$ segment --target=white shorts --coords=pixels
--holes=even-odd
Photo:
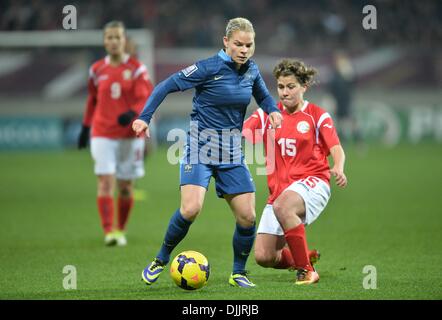
[[[321,179],[314,177],[308,177],[308,178],[296,181],[289,186],[284,191],[288,190],[296,192],[303,198],[306,209],[306,213],[302,221],[305,225],[309,225],[316,220],[325,208],[331,195],[329,185]],[[285,235],[274,213],[272,205],[267,204],[263,211],[260,221],[257,233],[263,233],[277,235]]]
[[[101,137],[93,137],[91,140],[91,153],[95,163],[94,171],[96,175],[115,175],[118,180],[133,180],[144,176],[144,151],[145,143],[144,139],[135,138],[121,139],[113,139]]]

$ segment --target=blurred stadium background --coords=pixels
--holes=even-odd
[[[129,267],[120,261],[103,259],[102,263],[90,262],[90,255],[83,256],[87,246],[94,247],[94,257],[101,256],[101,240],[94,200],[95,184],[89,153],[74,151],[86,99],[86,81],[90,64],[105,54],[102,44],[102,25],[113,19],[122,20],[127,26],[132,45],[128,50],[144,61],[155,84],[170,74],[213,54],[221,48],[226,22],[235,16],[245,16],[254,23],[256,34],[256,60],[272,94],[277,97],[272,71],[276,61],[284,57],[298,57],[319,69],[318,83],[306,95],[308,99],[324,107],[336,116],[337,100],[330,90],[333,80],[333,58],[337,52],[346,54],[352,67],[347,70],[353,81],[342,90],[352,96],[351,104],[364,146],[359,152],[350,138],[343,141],[348,151],[349,191],[337,191],[330,209],[338,220],[334,225],[326,216],[311,228],[312,239],[338,256],[339,261],[328,268],[346,270],[339,263],[357,263],[357,274],[375,255],[386,271],[391,266],[390,294],[368,295],[339,287],[337,298],[442,298],[440,201],[437,195],[442,177],[439,169],[442,147],[442,2],[437,0],[411,1],[376,0],[371,1],[329,0],[311,1],[260,0],[248,1],[228,0],[208,1],[156,0],[98,1],[3,0],[0,4],[0,227],[2,271],[0,298],[122,298],[146,298],[144,292],[130,289],[127,283],[144,263],[147,241],[150,255],[154,254],[169,216],[178,202],[177,184],[178,170],[165,162],[166,136],[171,128],[187,128],[192,92],[169,95],[157,113],[156,132],[160,148],[147,162],[147,177],[139,184],[141,205],[137,206],[132,225],[132,252],[121,258],[138,262]],[[27,272],[43,271],[47,252],[44,248],[53,248],[51,256],[58,264],[48,262],[48,268],[61,277],[61,269],[68,256],[62,254],[72,249],[85,268],[106,267],[104,261],[111,261],[121,268],[114,276],[127,291],[103,295],[91,284],[89,293],[65,296],[59,282],[47,275],[33,283]],[[413,261],[407,261],[409,253],[399,242],[415,253],[429,249],[435,253],[416,258],[416,269],[421,258],[430,263],[429,278],[419,278],[422,283],[435,286],[430,291],[414,286]],[[77,10],[77,30],[63,30],[63,7],[72,4]],[[363,9],[366,4],[374,5],[377,15],[377,29],[367,31],[363,26]],[[216,286],[209,296],[201,295],[196,298],[276,298],[271,291],[266,295],[222,295]],[[211,217],[196,227],[192,248],[200,249],[201,243],[213,243],[201,236]],[[371,243],[379,238],[390,246],[405,264],[394,264],[380,244]],[[258,217],[264,204],[265,177],[257,178],[258,187],[257,211]],[[202,252],[212,255],[217,263],[229,269],[230,258],[221,257],[212,247],[202,247]],[[350,254],[359,243],[373,246],[359,260]],[[339,252],[343,242],[334,232],[342,231],[339,223],[348,223],[348,233],[343,233],[349,251]],[[303,298],[330,298],[332,287],[324,286],[326,290],[305,294]],[[222,204],[211,195],[206,203],[207,210],[226,211]],[[410,281],[394,277],[397,270],[409,272]],[[225,229],[226,238],[230,237],[232,222],[228,216]],[[151,221],[146,210],[163,213]],[[328,271],[324,277],[334,280],[339,271]],[[156,298],[187,298],[164,293]],[[397,238],[411,230],[415,230],[411,238]],[[91,273],[90,282],[98,281],[100,273]],[[57,213],[65,211],[66,215],[62,220]],[[73,227],[61,226],[64,219]],[[272,272],[254,267],[255,272]],[[113,288],[115,283],[98,283]],[[249,114],[257,107],[253,100]],[[374,232],[362,239],[364,231]],[[30,260],[42,265],[26,265]],[[390,234],[397,240],[387,241]],[[280,297],[291,299],[290,293]],[[218,233],[225,232],[221,224]]]
[[[364,138],[394,145],[403,140],[417,142],[427,139],[442,142],[441,86],[442,82],[442,17],[442,5],[440,1],[371,1],[377,9],[377,30],[365,30],[362,25],[364,1],[234,1],[228,0],[212,1],[54,1],[36,0],[31,1],[2,1],[0,8],[0,117],[0,149],[70,147],[74,145],[85,100],[87,71],[90,64],[104,54],[100,30],[106,21],[117,19],[123,20],[129,29],[135,29],[130,33],[139,56],[147,65],[152,78],[157,82],[186,66],[219,50],[226,21],[233,16],[246,16],[255,24],[257,49],[255,57],[270,89],[276,96],[275,85],[271,71],[277,60],[283,57],[299,57],[320,70],[319,84],[307,96],[331,111],[335,110],[335,100],[328,89],[335,51],[346,51],[354,68],[353,86],[354,96],[353,104]],[[158,114],[158,135],[161,143],[170,128],[186,125],[187,115],[191,107],[189,90],[187,99],[180,95],[171,95]],[[62,30],[63,10],[64,5],[73,5],[77,10],[77,30]],[[26,123],[31,118],[32,127],[22,131],[20,124]],[[91,35],[87,30],[99,30]]]

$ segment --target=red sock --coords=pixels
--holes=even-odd
[[[106,234],[112,231],[113,226],[114,210],[114,202],[112,197],[104,196],[98,196],[97,199],[98,210],[100,215],[102,226],[105,234]]]
[[[305,225],[301,224],[295,227],[284,232],[285,238],[288,245],[294,261],[294,264],[297,269],[301,268],[306,270],[313,271],[312,267],[309,260],[309,253],[306,241],[305,230],[304,226]]]
[[[276,266],[273,268],[278,269],[287,269],[291,267],[294,267],[294,261],[291,253],[289,248],[285,247],[284,247],[281,252],[281,255],[280,260]]]
[[[127,223],[130,212],[134,202],[133,197],[126,198],[120,197],[118,199],[118,229],[120,230],[124,230]]]

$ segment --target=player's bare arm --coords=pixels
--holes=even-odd
[[[150,138],[149,126],[148,125],[146,122],[140,119],[137,119],[133,122],[132,127],[132,128],[135,132],[137,136],[138,137],[139,137],[144,133],[147,138]]]
[[[341,187],[345,187],[347,184],[347,178],[344,172],[345,154],[343,149],[341,145],[334,145],[330,150],[330,152],[334,162],[334,166],[330,170],[331,175],[335,177],[335,181],[338,186]]]

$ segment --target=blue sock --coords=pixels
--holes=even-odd
[[[163,243],[159,252],[157,255],[157,259],[161,260],[164,264],[168,263],[170,259],[170,255],[173,250],[186,235],[192,222],[187,220],[183,218],[179,209],[178,208],[172,217],[171,217],[164,239]]]
[[[245,271],[245,266],[254,242],[255,236],[255,224],[251,227],[246,228],[239,226],[241,225],[236,224],[236,228],[234,233],[233,240],[234,261],[233,266],[233,273],[241,273]]]

